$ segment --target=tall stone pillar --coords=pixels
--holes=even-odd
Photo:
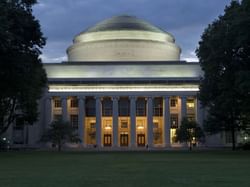
[[[147,143],[149,147],[152,147],[153,145],[153,99],[152,97],[148,97],[147,100]]]
[[[102,145],[102,138],[101,134],[102,136],[101,131],[102,130],[101,123],[102,125],[101,118],[101,98],[99,97],[95,97],[96,101],[96,105],[95,103],[96,109],[96,143],[98,147],[101,147]]]
[[[128,98],[130,98],[130,147],[135,147],[136,145],[136,97],[132,96]]]
[[[85,146],[83,145],[85,145],[84,139],[85,141],[85,135],[84,137],[85,133],[85,97],[83,96],[79,97],[78,98],[78,131],[79,137],[81,141],[81,145]]]
[[[49,128],[50,124],[52,121],[52,107],[53,109],[52,103],[52,99],[51,97],[47,97],[46,99],[45,108],[45,116],[46,114],[45,119],[45,127],[44,127],[45,129]]]
[[[170,130],[171,126],[170,115],[169,100],[169,96],[165,96],[163,102],[164,102],[163,105],[164,114],[162,115],[164,115],[163,120],[164,118],[164,141],[165,147],[169,147],[171,146],[170,143]]]
[[[67,96],[63,96],[62,98],[61,96],[62,108],[62,117],[63,121],[68,121],[69,120],[67,106]]]
[[[186,117],[187,113],[187,106],[186,101],[187,103],[187,97],[186,96],[182,96],[181,99],[181,119],[182,121],[183,117]]]
[[[112,107],[113,124],[112,126],[113,134],[113,147],[117,147],[118,145],[118,114],[119,116],[118,111],[118,97],[112,97],[113,102]]]

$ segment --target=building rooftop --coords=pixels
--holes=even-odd
[[[89,28],[82,32],[84,33],[95,32],[104,31],[108,31],[127,30],[148,31],[152,32],[165,33],[165,31],[149,23],[134,16],[120,15],[122,16],[115,16],[108,19],[106,19]]]

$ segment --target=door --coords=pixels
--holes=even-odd
[[[111,134],[104,134],[104,146],[111,146],[112,144],[112,138]]]
[[[128,146],[128,134],[121,134],[120,137],[120,146]]]
[[[143,134],[138,134],[137,137],[137,145],[140,146],[145,146],[145,135]]]

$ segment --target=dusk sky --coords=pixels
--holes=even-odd
[[[147,21],[156,26],[157,26],[174,35],[177,44],[181,47],[182,51],[181,59],[189,61],[198,61],[194,52],[197,47],[202,33],[207,26],[211,22],[223,13],[225,6],[229,4],[231,0],[39,0],[39,2],[34,8],[34,13],[37,19],[39,19],[44,35],[47,39],[47,43],[43,50],[43,54],[42,56],[43,62],[59,62],[67,60],[66,53],[66,48],[72,44],[73,37],[85,29],[94,25],[98,22],[116,15],[131,15]]]

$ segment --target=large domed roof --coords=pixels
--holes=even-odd
[[[147,31],[153,32],[166,33],[163,30],[143,20],[139,19],[134,16],[131,16],[123,15],[121,16],[115,16],[100,22],[93,26],[85,30],[84,33],[92,32],[105,31],[128,30],[132,30]]]
[[[70,61],[113,61],[118,64],[121,61],[174,61],[179,60],[181,49],[175,44],[175,40],[173,36],[167,32],[147,22],[132,16],[115,16],[108,19],[104,20],[89,28],[74,37],[73,44],[67,49],[68,59]]]

